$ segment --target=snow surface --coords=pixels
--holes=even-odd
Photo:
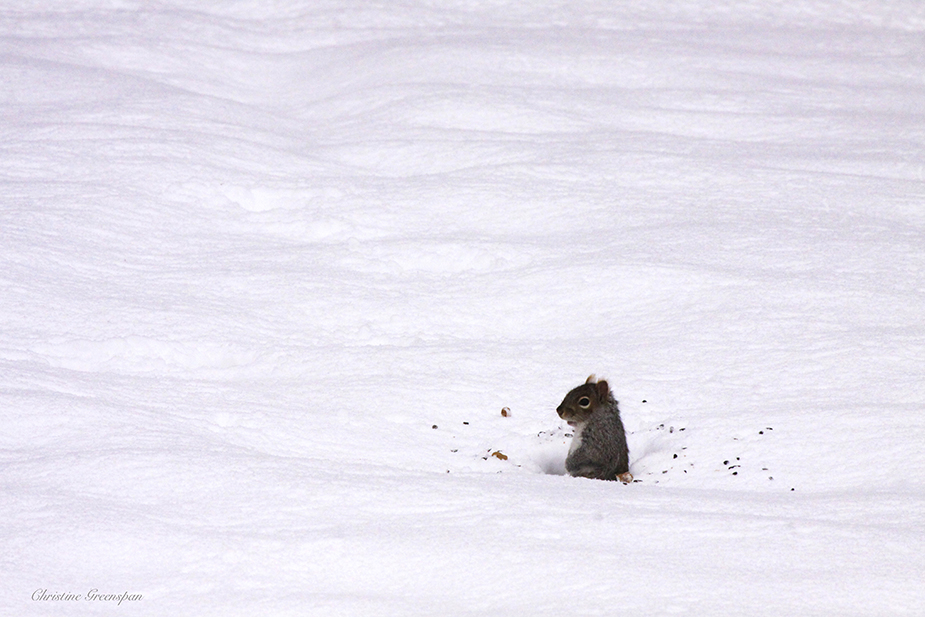
[[[916,0],[755,2],[428,1],[154,2],[20,1],[0,5],[0,546],[2,615],[619,615],[925,615],[925,6]],[[569,433],[554,407],[591,372],[610,380],[630,435],[632,485],[565,477]],[[141,600],[86,600],[92,592],[142,594]]]

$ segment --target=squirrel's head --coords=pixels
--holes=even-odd
[[[595,382],[593,374],[586,383],[571,390],[557,408],[558,415],[570,425],[574,426],[588,421],[594,411],[606,405],[610,397],[610,391],[607,382],[603,380]]]

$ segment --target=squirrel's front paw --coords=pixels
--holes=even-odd
[[[633,477],[630,472],[626,472],[618,475],[617,478],[620,481],[625,484],[633,483]]]

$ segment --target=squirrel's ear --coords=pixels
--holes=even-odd
[[[596,383],[596,379],[595,374],[591,374],[587,379],[585,383],[587,384],[590,383]]]
[[[609,393],[609,388],[608,384],[604,379],[596,383],[598,394],[601,400],[606,399]]]

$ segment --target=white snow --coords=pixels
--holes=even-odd
[[[858,616],[925,615],[925,6],[915,0],[875,3],[846,0],[629,2],[467,1],[126,2],[25,0],[0,6],[0,247],[0,612],[4,615],[383,615]],[[563,469],[571,429],[554,412],[563,395],[592,373],[608,380],[621,403],[636,484],[571,479]],[[87,600],[128,592],[141,600]]]

